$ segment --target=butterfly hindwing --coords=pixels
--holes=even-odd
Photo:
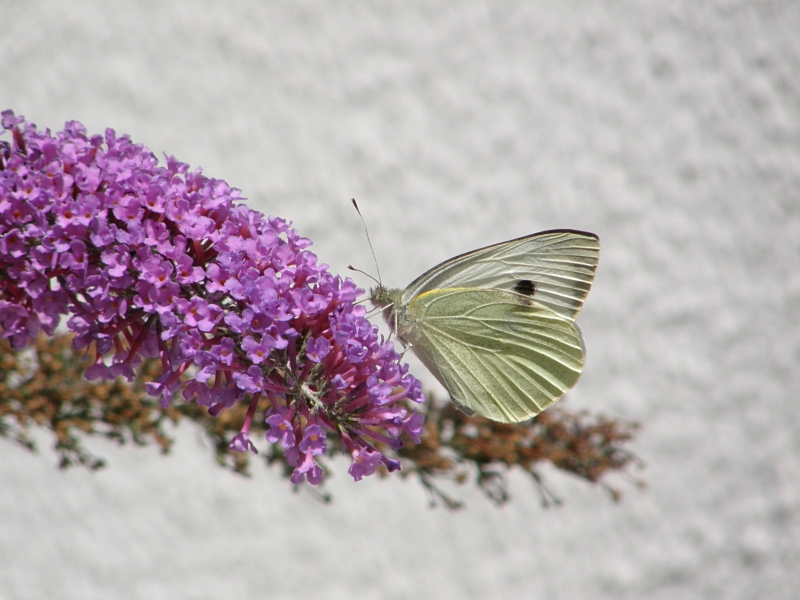
[[[525,295],[501,290],[476,289],[471,288],[434,289],[419,295],[407,306],[398,333],[412,345],[412,350],[448,390],[456,403],[492,420],[504,422],[518,422],[536,415],[558,399],[577,382],[582,369],[584,356],[580,334],[573,322]]]

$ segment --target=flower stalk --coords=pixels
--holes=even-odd
[[[202,430],[214,451],[217,463],[241,475],[251,474],[253,453],[231,450],[231,442],[243,429],[253,405],[239,403],[213,417],[205,407],[193,402],[177,402],[165,408],[144,392],[144,382],[157,376],[161,368],[157,359],[147,359],[137,370],[137,377],[129,385],[124,379],[88,381],[82,375],[88,363],[73,347],[71,334],[39,337],[32,348],[13,352],[7,340],[0,340],[0,435],[29,449],[36,450],[30,431],[35,427],[51,433],[55,441],[54,448],[62,468],[79,465],[94,469],[104,467],[104,460],[88,452],[82,442],[87,436],[100,437],[122,444],[149,445],[155,443],[166,454],[173,442],[168,424],[188,423]],[[639,461],[627,448],[635,433],[635,424],[583,413],[574,414],[562,407],[551,408],[530,421],[512,426],[462,414],[451,403],[439,404],[430,399],[424,405],[425,421],[418,444],[408,443],[392,455],[404,464],[400,474],[417,480],[430,495],[431,501],[455,509],[463,504],[454,495],[453,485],[473,484],[498,506],[509,501],[508,474],[517,471],[529,476],[545,505],[561,503],[555,493],[545,484],[542,464],[605,489],[614,501],[620,499],[620,491],[609,484],[615,474],[625,473]],[[247,434],[254,438],[265,435],[272,443],[259,456],[266,464],[280,467],[289,481],[297,467],[288,464],[282,445],[295,446],[291,412],[274,415],[265,422],[255,417]],[[366,451],[356,458],[361,471],[373,461],[379,474],[388,471]],[[274,404],[269,391],[258,400],[257,414],[261,414]],[[343,451],[333,433],[327,434],[327,454]],[[313,455],[324,475],[327,471],[323,455]]]

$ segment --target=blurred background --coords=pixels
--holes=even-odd
[[[458,490],[468,507],[457,512],[429,508],[421,485],[395,477],[353,483],[341,461],[328,485],[336,500],[327,506],[257,464],[249,481],[218,468],[195,432],[184,426],[171,456],[95,441],[86,444],[111,463],[103,472],[59,471],[46,436],[36,456],[0,439],[0,600],[38,599],[373,598],[654,598],[796,598],[800,579],[800,41],[800,4],[795,2],[662,0],[646,2],[544,1],[349,3],[286,1],[57,2],[0,0],[0,109],[10,108],[42,127],[59,131],[67,120],[80,120],[92,134],[108,127],[242,189],[250,207],[291,220],[335,273],[350,264],[375,271],[360,221],[348,201],[356,196],[368,224],[385,284],[403,287],[424,270],[458,253],[548,228],[581,229],[599,233],[603,251],[595,285],[579,321],[588,347],[588,367],[563,406],[643,423],[632,449],[646,462],[644,492],[620,477],[623,501],[615,505],[602,490],[545,468],[547,480],[565,504],[544,510],[530,481],[512,477],[513,502],[499,510],[474,490]],[[433,379],[419,367],[415,373],[433,388]]]

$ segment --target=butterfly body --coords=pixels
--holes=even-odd
[[[557,400],[578,381],[584,362],[583,341],[574,320],[592,283],[599,253],[599,241],[594,234],[565,230],[556,230],[535,234],[470,252],[441,263],[418,278],[404,290],[393,290],[379,286],[372,291],[372,302],[383,310],[384,316],[399,338],[405,342],[446,389],[459,407],[497,421],[510,423],[522,421],[539,413]]]

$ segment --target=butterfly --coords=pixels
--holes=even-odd
[[[468,414],[476,413],[494,421],[514,423],[533,417],[551,405],[576,384],[583,368],[585,353],[582,337],[575,320],[592,285],[599,258],[599,237],[591,233],[571,230],[550,230],[485,247],[449,259],[422,274],[404,290],[386,288],[381,284],[371,290],[371,302],[382,311],[386,321],[402,342],[408,346],[446,389],[457,406]]]

